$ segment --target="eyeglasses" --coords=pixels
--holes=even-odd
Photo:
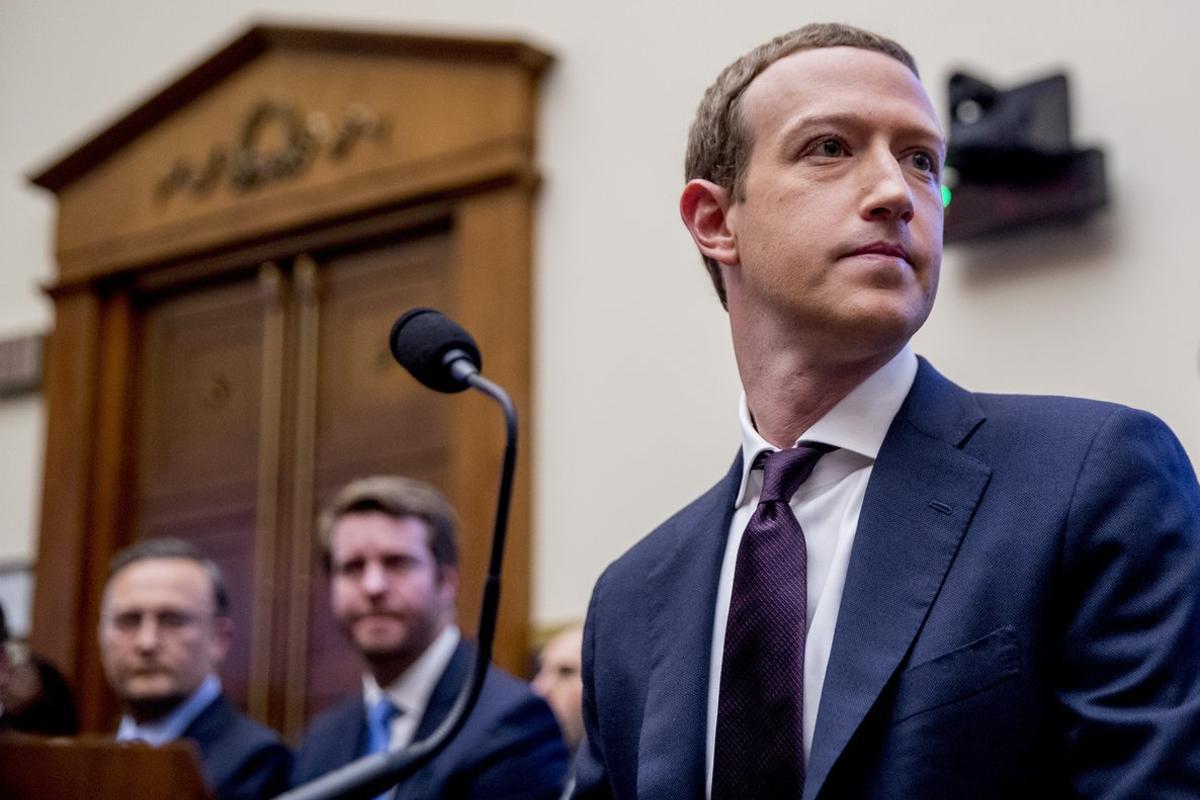
[[[202,620],[202,616],[175,610],[163,610],[159,612],[135,610],[129,610],[112,615],[106,619],[106,624],[117,631],[124,634],[132,634],[138,631],[147,620],[152,620],[157,628],[168,633],[181,631],[189,627],[199,624]]]

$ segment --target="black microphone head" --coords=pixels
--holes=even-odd
[[[389,339],[391,351],[395,359],[418,380],[428,387],[437,391],[450,393],[464,390],[469,384],[454,375],[445,359],[446,354],[457,349],[477,370],[481,368],[481,355],[475,342],[467,331],[437,310],[430,308],[415,308],[404,313],[393,325]]]

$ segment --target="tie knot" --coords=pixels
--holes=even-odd
[[[367,731],[366,750],[367,754],[383,752],[387,750],[391,737],[391,723],[403,712],[385,695],[367,710]]]
[[[759,457],[762,463],[764,472],[760,502],[782,501],[787,503],[803,483],[807,480],[821,456],[836,448],[829,445],[818,443],[801,443],[792,448],[762,455]]]
[[[370,721],[375,730],[381,732],[386,736],[392,722],[400,715],[400,711],[387,695],[379,699],[370,711]]]

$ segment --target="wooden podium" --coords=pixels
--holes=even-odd
[[[202,800],[213,800],[201,775],[195,747],[185,739],[157,748],[135,743],[117,743],[108,737],[91,735],[74,738],[46,738],[4,733],[0,738],[0,798],[7,800]]]

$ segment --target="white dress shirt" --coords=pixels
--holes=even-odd
[[[805,759],[809,754],[850,556],[864,496],[873,465],[888,429],[912,386],[917,368],[917,358],[907,345],[894,358],[860,384],[796,440],[825,443],[840,448],[824,455],[789,503],[807,542],[807,635],[805,652],[803,722]],[[710,663],[706,740],[706,796],[711,796],[717,716],[725,633],[738,550],[743,533],[759,501],[763,472],[751,469],[759,452],[778,450],[756,432],[743,392],[739,410],[742,438],[742,479],[730,527],[719,579]]]
[[[454,625],[448,625],[411,666],[385,689],[388,696],[400,713],[393,718],[390,726],[388,750],[401,749],[411,743],[427,707],[432,694],[450,661],[461,639],[460,630]],[[368,673],[363,675],[363,694],[365,706],[368,711],[376,705],[384,693],[373,676]]]

